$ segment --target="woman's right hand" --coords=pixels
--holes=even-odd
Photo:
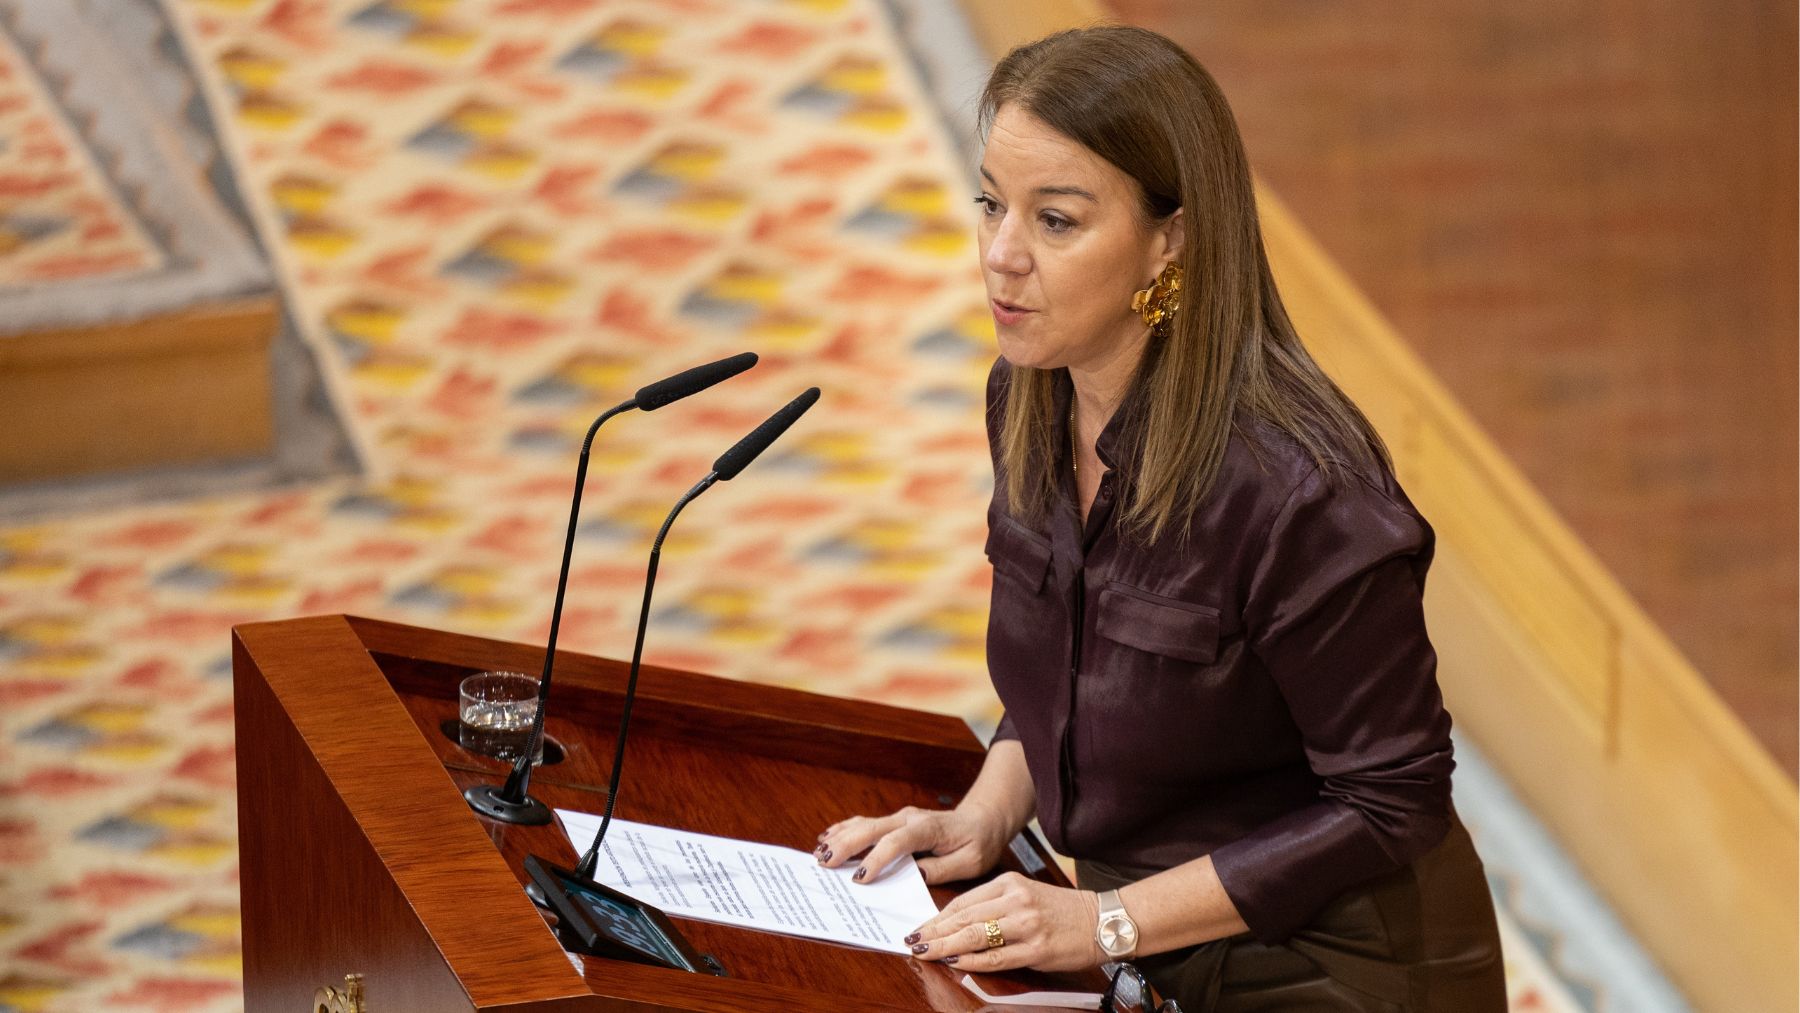
[[[884,817],[855,816],[834,824],[821,834],[815,854],[822,865],[832,868],[841,867],[866,851],[853,878],[858,882],[874,882],[891,863],[905,855],[920,855],[916,862],[927,884],[974,878],[996,865],[1013,831],[999,812],[965,802],[955,810],[927,810],[911,806]]]

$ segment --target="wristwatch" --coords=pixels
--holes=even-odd
[[[1123,906],[1118,889],[1098,893],[1099,913],[1095,936],[1096,942],[1108,957],[1121,960],[1130,958],[1136,950],[1138,943],[1138,928]]]

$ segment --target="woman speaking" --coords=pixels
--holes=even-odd
[[[995,477],[987,550],[994,568],[987,662],[1005,713],[978,779],[955,809],[850,817],[821,833],[817,857],[829,867],[856,861],[863,881],[910,853],[931,883],[982,875],[1035,814],[1051,846],[1076,859],[1078,890],[1005,874],[960,896],[907,940],[916,955],[967,970],[1073,969],[1126,959],[1188,1010],[1504,1010],[1498,932],[1480,861],[1451,804],[1452,746],[1421,605],[1435,534],[1398,485],[1381,437],[1306,352],[1285,312],[1262,247],[1250,173],[1234,120],[1216,83],[1193,58],[1160,34],[1117,25],[1060,33],[1014,50],[995,69],[983,93],[979,251],[1001,351],[987,386],[987,424]]]

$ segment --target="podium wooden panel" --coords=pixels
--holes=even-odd
[[[515,827],[479,818],[459,797],[464,786],[503,779],[504,765],[460,750],[453,738],[457,685],[467,674],[492,668],[539,672],[543,649],[342,615],[241,625],[233,630],[246,1007],[249,1013],[311,1011],[314,990],[362,974],[369,1012],[677,1010],[705,1011],[978,1010],[983,1005],[958,984],[960,971],[897,956],[677,918],[690,942],[721,960],[732,976],[724,979],[565,953],[522,888],[527,853],[573,866],[576,855],[560,826]],[[984,749],[957,718],[646,666],[642,673],[616,815],[625,819],[811,849],[817,831],[845,815],[952,804],[978,771]],[[554,807],[602,810],[627,667],[620,662],[560,651],[546,728],[567,756],[535,772],[532,793]],[[1100,991],[1105,980],[1093,970],[1079,975],[1004,974],[988,984]],[[1034,839],[1044,881],[1067,882]],[[957,892],[939,888],[940,905]],[[1023,872],[1015,855],[1003,867]]]

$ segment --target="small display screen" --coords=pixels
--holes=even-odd
[[[589,888],[576,880],[559,875],[558,880],[565,886],[567,895],[579,898],[592,917],[597,928],[619,944],[656,957],[677,967],[686,967],[687,963],[642,911]]]

